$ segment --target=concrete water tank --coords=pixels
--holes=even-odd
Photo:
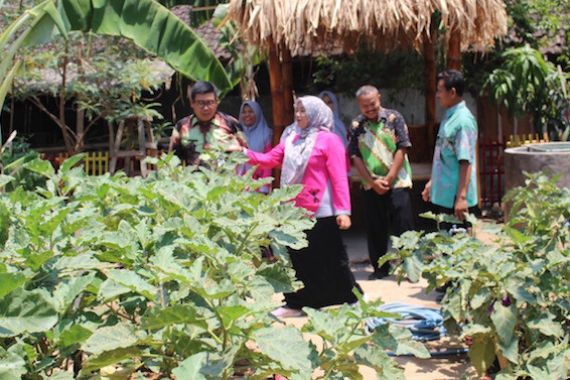
[[[514,148],[509,148],[505,150],[504,158],[505,180],[506,192],[515,187],[524,185],[525,177],[523,172],[528,172],[532,173],[542,171],[551,176],[555,174],[560,176],[558,183],[561,187],[566,187],[570,188],[570,142],[553,142],[549,143],[532,144]]]

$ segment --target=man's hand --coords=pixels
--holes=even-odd
[[[338,215],[336,218],[337,226],[338,224],[339,229],[343,230],[347,230],[351,225],[351,219],[349,215]]]
[[[430,202],[431,198],[430,196],[431,188],[431,180],[429,180],[426,184],[423,191],[422,192],[422,199],[426,202]]]
[[[455,215],[458,219],[462,221],[465,219],[465,215],[468,211],[468,209],[466,197],[458,197],[455,202],[454,211]]]
[[[383,178],[377,178],[372,184],[372,188],[377,194],[382,195],[386,193],[390,190],[390,183],[386,180]]]

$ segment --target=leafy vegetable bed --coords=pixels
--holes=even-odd
[[[26,168],[45,177],[45,183],[33,191],[25,190],[14,176],[0,175],[0,186],[14,189],[0,195],[0,378],[7,379],[73,378],[74,373],[84,379],[112,373],[117,378],[170,378],[186,379],[227,378],[247,374],[249,378],[263,379],[275,373],[294,379],[309,378],[314,374],[328,378],[359,378],[358,364],[374,368],[381,377],[402,378],[402,373],[384,350],[428,356],[424,346],[410,341],[410,332],[389,325],[368,335],[363,327],[367,317],[388,315],[375,310],[376,303],[342,307],[325,311],[307,310],[309,321],[303,330],[318,336],[322,343],[319,347],[306,339],[299,329],[284,326],[268,314],[277,305],[271,300],[274,293],[295,290],[298,286],[288,260],[287,247],[299,248],[306,244],[304,232],[314,223],[290,202],[299,188],[280,189],[267,196],[253,192],[265,182],[235,175],[235,166],[240,163],[229,156],[224,167],[195,171],[180,166],[177,159],[170,156],[155,162],[159,169],[148,178],[128,178],[123,175],[88,177],[77,164],[82,156],[67,159],[56,174],[48,162],[37,160],[26,163]],[[260,248],[270,246],[278,257],[274,263],[262,259]]]

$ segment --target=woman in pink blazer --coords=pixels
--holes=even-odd
[[[294,293],[285,294],[285,305],[272,313],[278,317],[297,316],[302,315],[301,309],[306,306],[316,308],[337,304],[357,302],[352,290],[355,287],[362,293],[348,265],[348,258],[341,237],[339,229],[347,229],[351,226],[350,213],[350,201],[345,148],[340,138],[331,131],[333,127],[333,113],[320,98],[312,96],[299,98],[296,104],[296,128],[288,128],[280,143],[267,153],[260,153],[245,149],[250,164],[266,168],[282,167],[281,186],[300,184],[304,187],[295,199],[295,205],[304,208],[317,220],[313,230],[307,231],[308,247],[297,251],[290,251],[290,258],[298,279],[304,283],[304,288]]]

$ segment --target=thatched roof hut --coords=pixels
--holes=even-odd
[[[507,16],[503,0],[324,0],[231,0],[230,5],[230,14],[241,26],[244,35],[251,43],[268,49],[272,44],[285,46],[293,56],[313,53],[331,45],[342,46],[344,52],[350,53],[362,42],[375,49],[382,50],[404,47],[422,48],[426,35],[429,35],[433,23],[443,26],[448,37],[452,31],[460,30],[462,39],[461,44],[462,49],[474,46],[478,48],[492,46],[496,37],[505,34],[507,30]]]
[[[501,0],[230,0],[230,17],[240,25],[243,36],[251,43],[269,51],[274,126],[277,130],[274,135],[277,139],[282,129],[293,120],[293,103],[291,56],[302,55],[317,55],[331,51],[351,53],[363,43],[376,50],[387,51],[398,48],[415,49],[422,53],[425,59],[426,97],[426,122],[429,132],[433,135],[435,123],[435,55],[434,48],[435,34],[443,32],[448,44],[447,55],[449,68],[460,68],[460,51],[470,48],[482,49],[494,45],[494,39],[507,33],[507,17],[505,3]]]

